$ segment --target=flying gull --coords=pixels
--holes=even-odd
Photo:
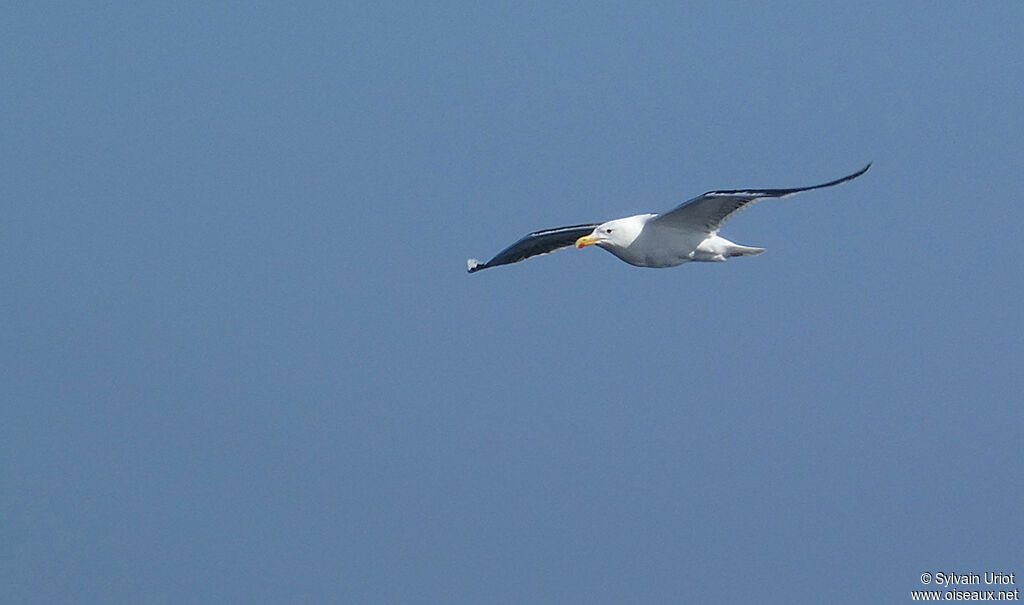
[[[709,191],[663,214],[641,214],[600,223],[590,223],[542,230],[528,234],[485,263],[470,258],[467,263],[469,273],[492,267],[518,262],[537,255],[550,253],[574,245],[579,249],[594,244],[610,252],[625,262],[636,266],[658,268],[670,267],[693,261],[724,261],[729,257],[758,255],[765,249],[739,245],[717,235],[723,223],[754,203],[766,198],[781,198],[806,191],[834,186],[851,180],[865,173],[870,168],[870,164],[850,175],[819,185],[787,189],[754,189]]]

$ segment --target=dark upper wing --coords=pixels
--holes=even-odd
[[[658,216],[651,222],[683,229],[704,231],[711,234],[716,233],[724,222],[753,203],[765,198],[780,198],[806,191],[834,186],[851,180],[865,173],[871,167],[870,163],[862,169],[852,174],[826,183],[806,187],[787,189],[761,189],[710,191],[683,204],[672,210]]]
[[[552,252],[573,245],[577,239],[591,233],[600,223],[591,223],[543,230],[530,233],[499,253],[489,261],[485,263],[480,263],[474,259],[468,260],[468,269],[470,273],[491,267],[518,262],[533,256]]]

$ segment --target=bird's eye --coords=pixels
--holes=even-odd
[[[606,234],[610,234],[612,233],[612,229],[610,228],[606,228],[605,231]]]

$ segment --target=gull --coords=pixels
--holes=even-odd
[[[739,245],[718,235],[721,226],[736,214],[762,199],[787,197],[802,192],[835,186],[861,176],[871,167],[870,163],[862,169],[849,175],[818,185],[785,189],[746,189],[709,191],[667,212],[640,214],[601,223],[589,223],[541,230],[530,233],[500,252],[484,264],[473,257],[466,262],[470,273],[497,266],[515,263],[537,255],[545,254],[573,246],[580,248],[595,245],[610,252],[626,263],[640,267],[661,268],[670,267],[693,261],[720,262],[732,257],[757,255],[763,252],[763,248]]]

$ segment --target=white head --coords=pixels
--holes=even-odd
[[[576,247],[581,248],[593,244],[608,249],[615,248],[624,249],[630,246],[640,234],[647,221],[652,215],[644,214],[618,219],[606,222],[596,227],[592,233],[577,240]]]

